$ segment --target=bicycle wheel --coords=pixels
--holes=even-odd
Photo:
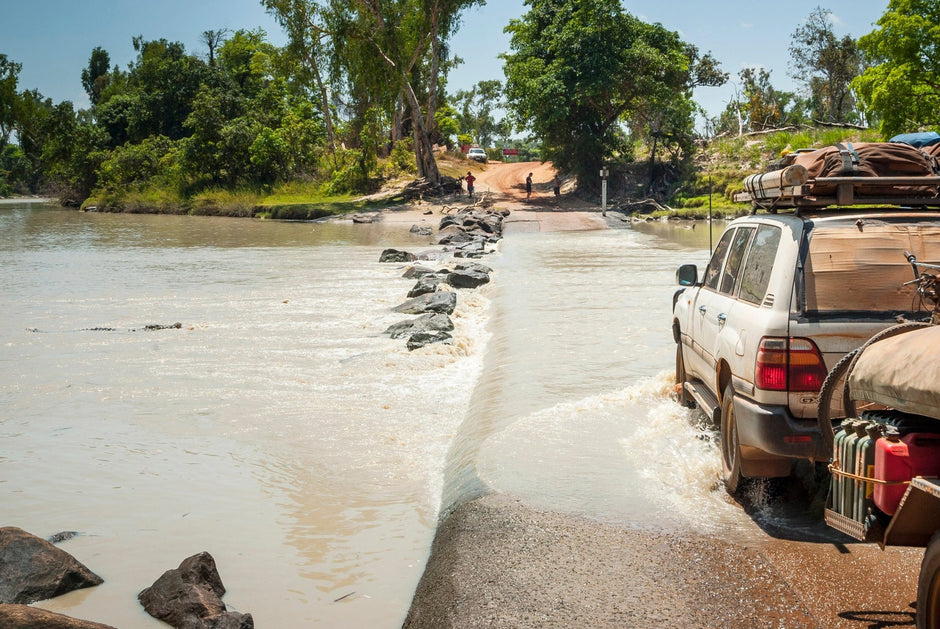
[[[881,340],[918,329],[930,326],[930,323],[922,322],[905,322],[885,329],[874,335],[860,347],[854,358],[850,363],[844,377],[844,381],[847,383],[851,375],[860,354],[870,345]],[[855,402],[851,397],[848,386],[843,386],[843,407],[846,417],[857,417],[857,412]]]
[[[845,412],[844,403],[848,370],[861,350],[860,346],[842,357],[828,373],[819,392],[817,412],[817,422],[823,443],[824,451],[831,454],[833,450],[834,430],[832,423],[833,419],[842,419],[848,416]],[[836,406],[832,405],[833,400],[837,400]]]

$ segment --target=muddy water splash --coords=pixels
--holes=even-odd
[[[492,335],[482,375],[449,456],[443,501],[445,509],[489,491],[516,494],[537,506],[633,526],[700,531],[754,530],[752,524],[726,496],[718,480],[720,467],[714,434],[698,425],[698,415],[678,406],[671,396],[674,347],[667,332],[676,265],[688,261],[703,262],[708,253],[700,247],[707,234],[692,235],[694,247],[634,230],[510,235],[503,242],[502,255],[492,261],[497,270],[490,324]]]

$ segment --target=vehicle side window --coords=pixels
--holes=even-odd
[[[753,227],[743,227],[738,229],[730,249],[727,261],[722,276],[720,287],[720,292],[726,294],[733,294],[738,279],[749,241],[755,230]]]
[[[781,231],[778,227],[767,225],[762,225],[758,229],[746,261],[743,273],[739,295],[741,299],[758,305],[763,301],[768,287],[773,264],[781,237]]]
[[[713,289],[717,289],[721,274],[721,270],[735,230],[728,230],[721,237],[706,268],[704,276],[704,285],[709,288]]]

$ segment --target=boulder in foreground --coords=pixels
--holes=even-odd
[[[116,629],[110,625],[77,619],[42,609],[18,604],[0,604],[0,627],[7,629]]]
[[[150,587],[143,590],[137,597],[149,614],[178,629],[254,629],[252,615],[226,611],[226,607],[221,598],[225,591],[213,558],[209,553],[203,552],[185,559],[178,568],[167,571]]]
[[[0,603],[17,603],[26,604],[55,597],[79,589],[99,585],[104,581],[69,554],[45,540],[16,527],[2,527],[0,531]]]

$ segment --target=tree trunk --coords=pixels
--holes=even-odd
[[[403,97],[400,93],[396,100],[391,128],[391,140],[393,145],[405,137],[404,128],[404,120],[406,109],[403,101]]]
[[[402,74],[401,78],[407,99],[411,109],[415,147],[414,147],[419,177],[427,178],[430,183],[437,185],[441,179],[434,156],[429,134],[423,118],[421,107],[416,95],[407,77]]]
[[[336,145],[336,139],[330,111],[328,93],[325,85],[322,79],[318,64],[314,53],[308,54],[308,60],[312,67],[320,96],[322,109],[331,153],[335,153]]]
[[[651,149],[650,160],[649,175],[648,192],[652,194],[655,172],[655,159],[657,148],[658,138],[658,134],[654,133],[653,136],[653,143]]]
[[[439,19],[440,11],[439,2],[435,2],[432,12],[431,47],[432,45],[431,66],[429,81],[427,114],[425,125],[426,129],[431,129],[435,123],[435,118],[437,102],[437,90],[439,74],[440,60],[440,54]]]

